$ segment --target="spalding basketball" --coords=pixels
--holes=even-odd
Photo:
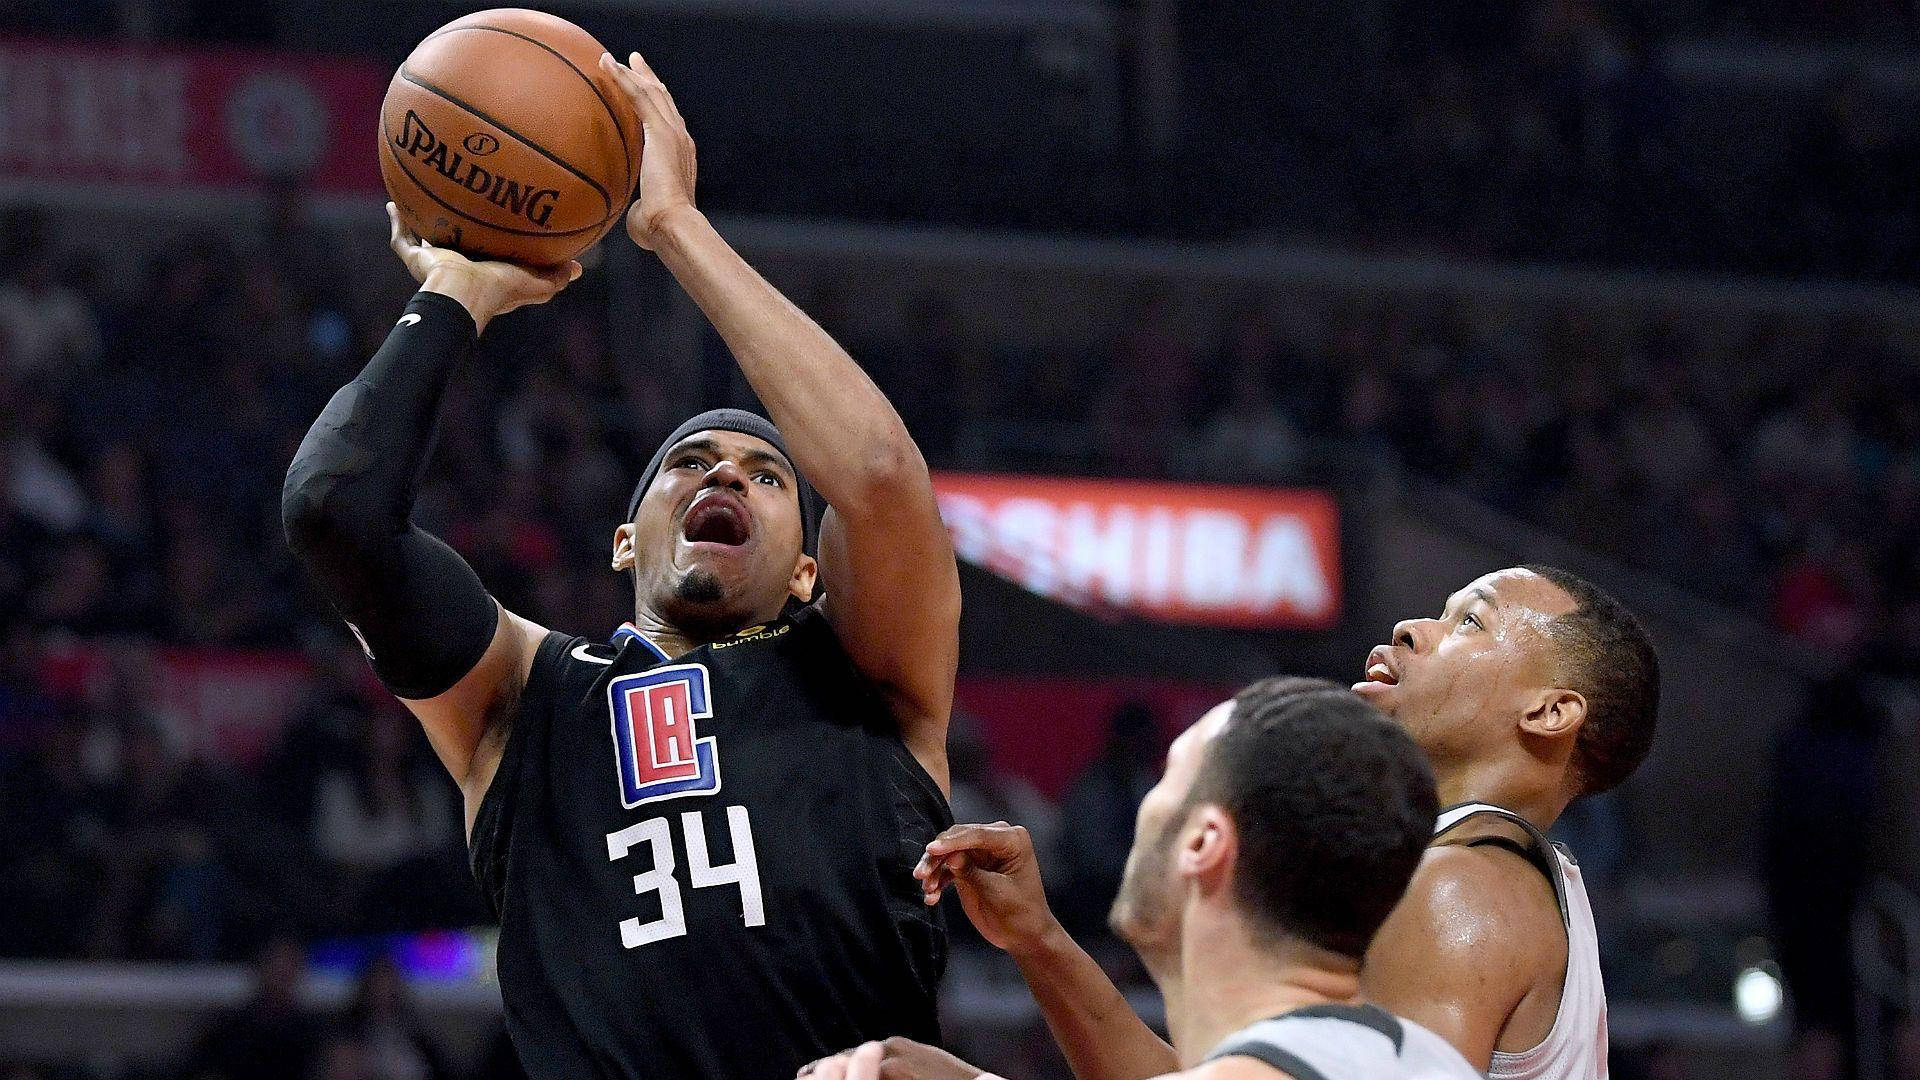
[[[522,9],[493,9],[465,16],[428,35],[399,68],[386,93],[381,114],[381,165],[385,185],[404,225],[422,239],[475,256],[546,267],[563,263],[591,247],[621,219],[637,183],[642,141],[640,120],[622,90],[598,68],[602,45],[575,24],[545,13]]]

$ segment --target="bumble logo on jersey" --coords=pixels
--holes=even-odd
[[[713,643],[711,647],[715,651],[751,642],[776,638],[789,632],[792,628],[791,623],[782,623],[769,628],[768,624],[756,624],[739,631],[732,639]]]

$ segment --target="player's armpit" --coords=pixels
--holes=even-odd
[[[917,476],[903,477],[897,498],[880,517],[862,518],[829,508],[821,529],[820,560],[827,616],[852,661],[887,694],[909,748],[943,789],[947,790],[946,735],[958,658],[958,629],[961,601],[957,567],[948,534],[942,524],[925,467],[914,454]]]
[[[445,692],[425,699],[400,699],[420,721],[436,754],[463,791],[468,828],[499,763],[510,726],[511,712],[526,684],[545,629],[496,605],[499,617],[493,638],[478,663]]]
[[[1367,954],[1362,974],[1362,997],[1384,1008],[1425,1026],[1444,1037],[1479,1070],[1487,1069],[1504,1027],[1535,982],[1544,958],[1541,949],[1564,948],[1556,908],[1536,902],[1544,879],[1523,861],[1483,849],[1444,845],[1429,849],[1403,898],[1379,932]]]

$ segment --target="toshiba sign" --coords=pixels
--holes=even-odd
[[[1324,628],[1334,625],[1341,610],[1338,511],[1334,498],[1322,491],[1123,481],[940,473],[934,477],[939,503],[959,555],[1040,593],[1081,607],[1130,610],[1165,621],[1253,628]]]

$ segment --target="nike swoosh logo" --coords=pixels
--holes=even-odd
[[[406,313],[397,321],[396,326],[407,326],[416,324],[421,321],[421,316],[417,313]]]
[[[586,651],[591,647],[588,643],[582,643],[571,650],[571,655],[576,659],[588,662],[609,666],[614,662],[610,659],[605,659],[592,655]]]

